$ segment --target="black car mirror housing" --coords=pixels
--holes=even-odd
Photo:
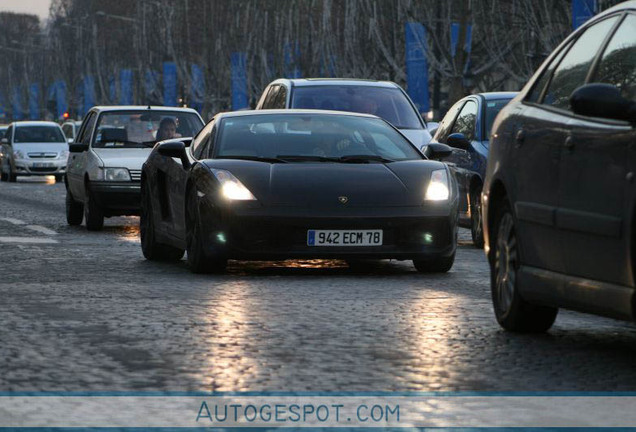
[[[80,143],[74,143],[74,142],[69,144],[69,152],[74,153],[81,153],[88,150],[88,145],[87,145]]]
[[[180,159],[184,168],[186,169],[190,167],[190,162],[187,156],[186,150],[186,146],[184,142],[178,141],[169,141],[158,144],[157,151],[163,156]]]
[[[424,155],[429,159],[434,160],[441,160],[451,155],[453,151],[451,147],[445,144],[439,143],[434,143],[432,142],[427,145],[422,146],[421,150]]]
[[[628,121],[632,123],[636,123],[636,102],[631,101],[623,97],[619,89],[614,85],[603,83],[590,83],[577,88],[572,94],[570,98],[570,104],[572,109],[575,114],[591,117],[606,118],[611,119]]]
[[[467,150],[470,146],[470,142],[464,134],[460,133],[456,133],[449,135],[446,141],[447,144],[452,147],[458,148],[463,150]]]

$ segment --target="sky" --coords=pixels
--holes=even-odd
[[[41,20],[48,18],[49,7],[52,0],[0,0],[0,11],[8,11],[34,14],[39,16]]]

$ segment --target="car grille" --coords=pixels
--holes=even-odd
[[[32,159],[51,158],[57,158],[58,154],[56,153],[27,153],[28,157]]]
[[[141,170],[129,170],[131,178],[132,181],[136,182],[140,182],[141,178]]]

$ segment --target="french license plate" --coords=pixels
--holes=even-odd
[[[307,246],[381,246],[383,243],[383,230],[309,230],[307,234]]]
[[[54,166],[54,164],[52,163],[39,162],[35,162],[34,164],[33,162],[33,168],[50,168]]]

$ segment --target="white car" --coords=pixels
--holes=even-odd
[[[2,140],[0,171],[2,181],[15,182],[18,176],[31,176],[54,175],[57,181],[61,181],[66,171],[68,153],[68,143],[59,125],[53,122],[18,121],[10,124]]]
[[[186,108],[123,106],[111,107],[94,107],[87,113],[74,142],[69,146],[70,152],[68,160],[66,207],[67,222],[71,225],[80,225],[85,218],[87,230],[102,230],[105,217],[125,215],[138,215],[140,206],[141,169],[156,142],[173,138],[194,136],[205,125],[199,114],[194,110]]]

